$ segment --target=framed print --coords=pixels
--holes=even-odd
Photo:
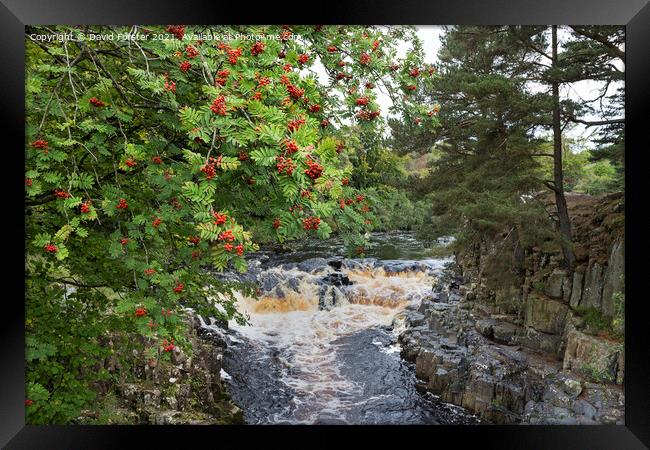
[[[23,199],[7,218],[24,217],[21,241],[14,232],[5,241],[24,253],[24,265],[8,264],[7,286],[23,284],[17,296],[6,296],[0,441],[9,448],[115,448],[142,436],[148,444],[170,446],[169,437],[186,434],[213,442],[239,441],[249,433],[366,434],[406,445],[405,435],[506,448],[646,448],[649,438],[645,320],[642,279],[642,113],[647,98],[649,6],[642,0],[618,2],[521,2],[515,9],[495,1],[452,4],[370,2],[328,6],[317,15],[297,14],[303,6],[271,5],[264,10],[234,4],[66,2],[2,1],[3,117],[8,138],[6,172],[12,199]]]

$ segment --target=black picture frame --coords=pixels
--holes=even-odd
[[[502,0],[428,2],[411,0],[399,2],[360,0],[353,4],[278,2],[269,2],[264,7],[246,3],[168,0],[125,1],[69,0],[62,2],[31,0],[0,0],[0,46],[2,50],[0,105],[3,129],[3,178],[8,188],[3,200],[23,199],[23,171],[15,169],[25,162],[20,150],[24,145],[24,26],[39,24],[167,24],[171,23],[210,24],[246,23],[415,24],[468,24],[483,25],[506,24],[594,24],[626,26],[626,234],[626,267],[630,274],[626,279],[626,413],[624,426],[528,426],[382,427],[263,427],[161,426],[157,427],[111,426],[25,426],[24,395],[24,307],[19,280],[24,280],[21,265],[14,262],[25,245],[16,228],[22,223],[21,200],[6,203],[4,216],[13,223],[2,241],[16,256],[6,255],[0,334],[0,445],[10,449],[27,448],[121,448],[136,441],[147,442],[148,447],[166,447],[181,436],[184,442],[196,446],[195,438],[223,446],[229,438],[245,445],[253,432],[271,443],[279,432],[291,431],[291,439],[278,441],[283,443],[344,445],[337,434],[345,433],[346,437],[359,431],[383,442],[415,446],[414,433],[431,445],[442,446],[442,438],[456,446],[470,443],[490,448],[621,449],[646,448],[650,443],[650,397],[648,393],[650,366],[647,351],[650,346],[647,330],[643,291],[644,243],[642,214],[647,200],[644,194],[641,158],[646,146],[643,139],[650,74],[650,5],[647,0],[521,0],[515,3]],[[322,435],[318,442],[298,435]],[[15,288],[16,295],[7,294]]]

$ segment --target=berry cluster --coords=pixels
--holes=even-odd
[[[265,48],[265,44],[260,41],[256,41],[251,48],[251,53],[253,56],[257,56],[263,52]]]
[[[175,348],[174,341],[173,337],[169,343],[166,338],[165,340],[164,338],[162,345],[164,352],[170,352],[174,350]]]
[[[147,312],[146,308],[142,307],[139,307],[135,309],[135,313],[134,313],[136,317],[141,317],[146,315],[147,313]]]
[[[90,201],[83,203],[82,204],[80,208],[81,213],[89,213],[90,211]]]
[[[260,79],[259,77],[258,83],[260,87],[264,86],[269,85],[271,81],[270,78],[266,77],[261,77]]]
[[[414,78],[418,77],[420,73],[420,70],[417,68],[413,68],[409,73],[410,76]]]
[[[160,156],[156,156],[152,157],[152,163],[157,164],[161,164],[162,162],[162,160]]]
[[[242,256],[244,252],[244,248],[242,244],[238,244],[235,248],[236,251],[239,256]]]
[[[131,168],[137,165],[137,162],[130,158],[129,158],[125,160],[125,164],[129,167],[131,167]]]
[[[380,111],[371,111],[363,110],[357,112],[356,115],[357,118],[363,120],[370,120],[374,119],[380,115]]]
[[[71,194],[65,191],[56,189],[55,190],[54,192],[56,197],[66,199],[71,197]]]
[[[291,176],[296,167],[296,165],[291,158],[285,158],[282,156],[278,156],[276,159],[276,167],[279,174],[284,173]]]
[[[56,253],[58,250],[57,246],[54,245],[50,243],[46,245],[45,244],[44,249],[45,251],[51,253]]]
[[[233,65],[235,65],[237,62],[242,53],[242,49],[240,48],[236,48],[238,49],[227,49],[228,59],[229,63]]]
[[[191,69],[192,65],[189,61],[183,61],[179,66],[180,70],[185,73],[189,71]]]
[[[184,35],[185,31],[185,27],[181,25],[171,25],[166,27],[166,31],[174,35],[177,39],[182,40],[183,40]]]
[[[309,107],[309,111],[313,113],[317,113],[321,110],[321,106],[318,104],[314,104]]]
[[[165,81],[165,85],[164,86],[165,90],[176,93],[176,83],[173,81]]]
[[[287,84],[287,90],[292,98],[297,99],[301,98],[304,94],[304,89],[299,88],[291,84]]]
[[[148,268],[144,270],[144,274],[148,276],[154,275],[153,274],[157,271],[153,268]]]
[[[155,229],[156,228],[161,224],[162,220],[159,218],[157,217],[153,220],[152,225]]]
[[[227,110],[225,97],[221,95],[214,100],[210,108],[215,114],[224,116],[225,115]]]
[[[298,56],[298,63],[302,65],[308,62],[309,58],[309,55],[305,54],[302,54]]]
[[[364,106],[368,105],[369,101],[370,100],[366,97],[361,97],[356,100],[356,105],[359,106]]]
[[[279,218],[275,218],[272,224],[273,228],[277,229],[280,228],[281,224],[281,222]]]
[[[295,131],[301,127],[304,123],[305,125],[305,119],[303,118],[298,118],[300,119],[295,119],[289,122],[288,125],[288,130],[291,132]]]
[[[216,175],[216,170],[213,164],[205,164],[201,169],[201,170],[205,175],[208,180],[209,180],[213,179]]]
[[[117,209],[126,209],[128,208],[128,204],[125,198],[120,198],[117,205],[116,206]]]
[[[349,185],[349,180],[348,178],[344,178],[341,180],[342,184],[343,185]]]
[[[124,237],[120,239],[120,242],[122,246],[126,245],[129,241],[130,240],[126,237]]]
[[[317,230],[321,221],[320,218],[316,217],[309,217],[307,218],[302,220],[304,230],[311,230],[309,229]]]
[[[322,128],[325,128],[329,126],[330,125],[330,121],[327,119],[323,119],[320,124]]]
[[[359,61],[362,64],[366,64],[370,63],[371,60],[371,56],[366,53],[362,53]]]
[[[200,237],[198,236],[190,236],[188,239],[190,243],[191,243],[196,246],[197,245],[198,245],[200,241]]]
[[[183,283],[181,283],[179,282],[173,289],[173,290],[175,293],[179,293],[183,291],[184,287]]]
[[[26,177],[25,182],[28,187],[31,187],[33,183],[33,180],[31,178],[27,178]]]
[[[31,144],[34,148],[43,149],[48,149],[48,145],[49,145],[48,141],[40,139],[32,142]]]
[[[199,53],[197,49],[193,46],[189,45],[191,46],[186,47],[186,56],[191,59],[192,58],[194,58],[199,55]]]
[[[312,160],[308,160],[306,164],[310,167],[303,172],[313,180],[315,180],[321,176],[323,170],[323,166],[317,163]]]
[[[243,151],[240,151],[238,155],[238,159],[241,161],[245,161],[249,159],[249,156],[247,152],[242,150]]]
[[[221,86],[225,86],[225,85],[230,74],[230,71],[226,69],[227,70],[222,70],[218,72],[217,71],[217,76],[215,79],[215,83]]]
[[[215,219],[214,223],[217,225],[222,225],[226,223],[227,219],[227,215],[219,212],[215,212],[214,211],[213,216]]]
[[[89,99],[89,103],[96,107],[104,107],[105,105],[105,103],[95,97],[93,97]]]
[[[232,251],[233,247],[233,245],[229,243],[227,243],[223,245],[223,248],[228,252]]]
[[[252,100],[261,100],[262,98],[262,93],[258,91],[256,91],[251,97]]]
[[[292,154],[298,151],[299,149],[298,145],[295,140],[290,140],[288,139],[284,141],[284,145],[286,149],[286,151],[290,154]]]
[[[418,88],[414,85],[408,85],[406,88],[407,90],[412,91],[416,90]]]
[[[235,238],[232,230],[227,230],[219,234],[218,240],[221,241],[226,241],[231,242],[235,240]]]

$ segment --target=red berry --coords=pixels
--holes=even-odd
[[[199,54],[198,50],[194,47],[193,46],[190,46],[186,47],[186,54],[188,58],[193,58],[199,55]]]
[[[45,251],[49,252],[50,253],[54,253],[58,252],[58,248],[54,245],[50,243],[44,246]]]
[[[97,107],[101,107],[105,106],[105,103],[95,97],[93,97],[89,99],[89,101],[93,106]]]
[[[139,308],[136,308],[135,313],[134,313],[136,317],[141,317],[145,315],[146,315],[147,312],[145,308],[141,307],[137,307]]]
[[[170,33],[174,35],[177,39],[182,40],[184,36],[185,28],[185,27],[181,25],[177,25],[173,26],[171,25],[166,27],[166,30]]]
[[[185,73],[189,71],[191,69],[192,65],[189,61],[183,61],[179,66],[180,70]]]
[[[233,247],[233,245],[229,243],[225,243],[227,244],[224,244],[223,248],[228,252],[232,251]]]
[[[242,256],[244,252],[244,248],[242,244],[238,244],[235,248],[236,251],[239,256]]]
[[[118,209],[126,209],[128,208],[128,204],[125,198],[120,198],[116,207]]]
[[[89,202],[86,202],[81,205],[80,210],[83,213],[89,213],[90,211],[90,206]]]
[[[137,165],[137,161],[136,163],[133,159],[130,158],[125,160],[125,164],[129,167],[133,167]]]
[[[225,116],[227,111],[225,96],[221,95],[214,100],[210,108],[215,114]]]
[[[227,218],[227,215],[219,212],[215,212],[214,214],[213,212],[213,217],[216,219],[214,223],[217,225],[222,225],[226,222]]]
[[[144,274],[149,276],[153,275],[156,271],[154,268],[148,268],[144,270]]]
[[[299,64],[303,65],[304,64],[309,60],[309,56],[306,54],[301,54],[300,56],[299,54],[298,60]]]
[[[420,70],[417,68],[413,68],[409,73],[410,76],[414,78],[418,77],[420,73]]]
[[[162,220],[159,218],[157,217],[153,220],[152,225],[155,229],[156,228],[161,224]]]
[[[31,187],[33,183],[33,180],[29,178],[27,178],[26,177],[25,182],[28,187]]]
[[[371,56],[366,53],[362,53],[362,54],[359,61],[360,61],[361,64],[368,64],[371,60]]]
[[[121,245],[126,245],[129,241],[129,239],[125,237],[120,240]]]
[[[48,141],[44,140],[36,140],[31,143],[31,145],[35,148],[43,149],[47,149],[49,145]]]
[[[30,399],[26,399],[24,402],[25,406],[30,406],[34,404],[34,401]]]
[[[257,56],[263,52],[265,48],[265,44],[261,41],[257,41],[251,48],[251,53],[253,56]]]
[[[277,229],[280,228],[281,224],[279,218],[275,218],[272,225],[273,227],[273,228]]]
[[[178,283],[173,289],[173,290],[175,293],[179,293],[183,291],[184,287],[185,286],[181,283]]]
[[[162,160],[160,156],[154,156],[152,159],[152,163],[157,164],[161,164],[162,162]]]

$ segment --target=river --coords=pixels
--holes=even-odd
[[[337,239],[299,244],[290,252],[259,251],[250,261],[250,270],[243,278],[257,282],[260,287],[258,300],[238,294],[237,307],[249,317],[249,325],[229,323],[228,346],[223,362],[225,379],[234,402],[243,410],[246,422],[252,424],[458,424],[477,423],[476,418],[461,408],[442,402],[430,393],[417,390],[413,367],[401,360],[397,338],[402,327],[405,312],[418,306],[422,298],[431,294],[432,287],[450,259],[430,257],[431,251],[411,233],[373,233],[364,259],[346,259],[342,243]]]

